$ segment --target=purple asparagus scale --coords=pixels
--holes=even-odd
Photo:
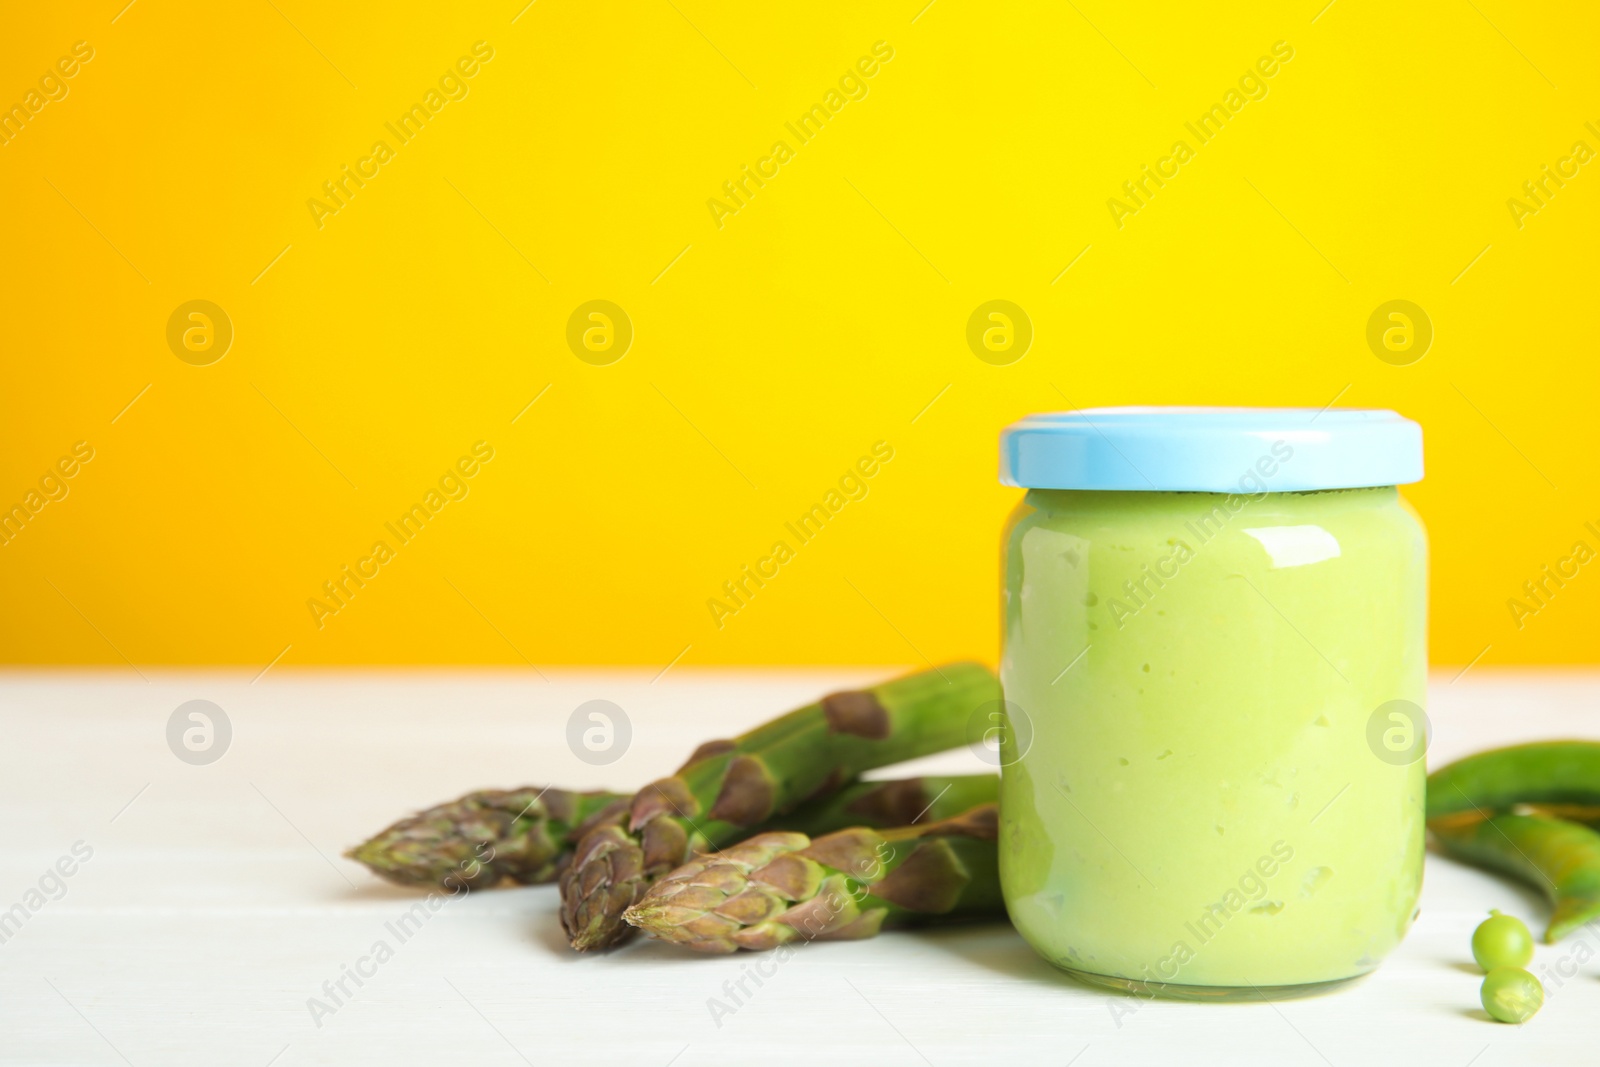
[[[579,951],[610,946],[632,933],[622,914],[641,898],[653,880],[700,854],[743,839],[761,824],[790,812],[802,802],[830,794],[864,771],[961,746],[970,715],[982,705],[1000,700],[1000,689],[992,672],[977,663],[957,663],[899,678],[867,689],[833,694],[728,741],[708,742],[679,771],[640,790],[624,819],[602,820],[579,840],[572,862],[561,874],[561,921],[573,947]]]
[[[505,884],[534,884],[552,881],[570,858],[574,833],[584,831],[587,823],[627,810],[629,795],[599,791],[583,792],[529,786],[518,789],[478,791],[401,819],[362,844],[349,849],[345,855],[366,865],[376,874],[396,884],[415,888],[483,889]]]
[[[883,928],[944,918],[1005,915],[998,874],[997,805],[991,801],[945,820],[878,831],[860,826],[815,838],[795,832],[765,832],[711,855],[701,856],[662,877],[625,914],[626,921],[650,937],[711,954],[773,949],[797,941],[862,939],[877,935]]]

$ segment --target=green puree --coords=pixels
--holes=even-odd
[[[1424,762],[1369,740],[1373,714],[1392,700],[1424,705],[1426,548],[1422,528],[1393,487],[1241,496],[1204,493],[1030,490],[1007,526],[1002,681],[1007,702],[1020,710],[1003,744],[1001,874],[1012,921],[1045,959],[1072,971],[1149,983],[1236,988],[1312,984],[1369,972],[1399,942],[1414,916],[1422,876]],[[1380,733],[1399,722],[1384,712]]]

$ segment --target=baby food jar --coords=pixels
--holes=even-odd
[[[1368,973],[1400,941],[1414,917],[1423,870],[1427,543],[1421,525],[1395,487],[1422,477],[1421,429],[1393,412],[1369,410],[1118,408],[1032,416],[1003,431],[1001,482],[1028,488],[1005,533],[1001,866],[1005,898],[1015,926],[1043,957],[1085,981],[1135,991],[1201,999],[1305,991]]]

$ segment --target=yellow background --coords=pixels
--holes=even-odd
[[[1392,406],[1426,427],[1428,480],[1406,490],[1433,537],[1432,657],[1443,664],[1593,661],[1600,577],[1585,570],[1519,630],[1505,602],[1600,522],[1595,444],[1595,269],[1600,163],[1590,163],[1519,229],[1506,203],[1600,124],[1599,18],[1585,5],[1338,0],[1208,11],[1190,5],[933,2],[762,6],[688,0],[402,5],[113,1],[17,7],[0,36],[0,102],[19,101],[79,39],[96,54],[0,153],[3,225],[0,503],[15,504],[81,439],[96,455],[0,554],[0,644],[5,662],[86,664],[605,663],[904,662],[996,653],[998,528],[1018,494],[995,483],[996,432],[1029,411],[1121,403]],[[480,439],[496,454],[428,527],[319,630],[306,604]],[[706,604],[880,439],[895,459],[743,609],[715,627]],[[1437,333],[1427,357],[1409,367],[1381,363],[1364,340],[1369,314],[1397,297],[1424,307]],[[967,317],[991,298],[1025,308],[1036,338],[1019,363],[989,366],[966,347]],[[192,367],[167,348],[167,318],[192,298],[225,308],[237,336],[219,363]],[[569,314],[593,298],[625,308],[636,337],[620,363],[589,366],[564,341]],[[1185,130],[1281,39],[1295,57],[1203,148]],[[385,130],[481,39],[495,54],[409,145]],[[880,40],[895,53],[809,145],[784,130]],[[1197,156],[1119,230],[1106,201],[1182,137]],[[795,157],[719,230],[706,202],[782,138]],[[319,229],[306,203],[382,138],[396,157]]]

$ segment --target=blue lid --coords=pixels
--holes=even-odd
[[[1000,438],[1000,482],[1030,488],[1131,491],[1282,492],[1399,485],[1419,481],[1423,476],[1421,426],[1389,410],[1265,408],[1115,407],[1033,415],[1004,429]]]

